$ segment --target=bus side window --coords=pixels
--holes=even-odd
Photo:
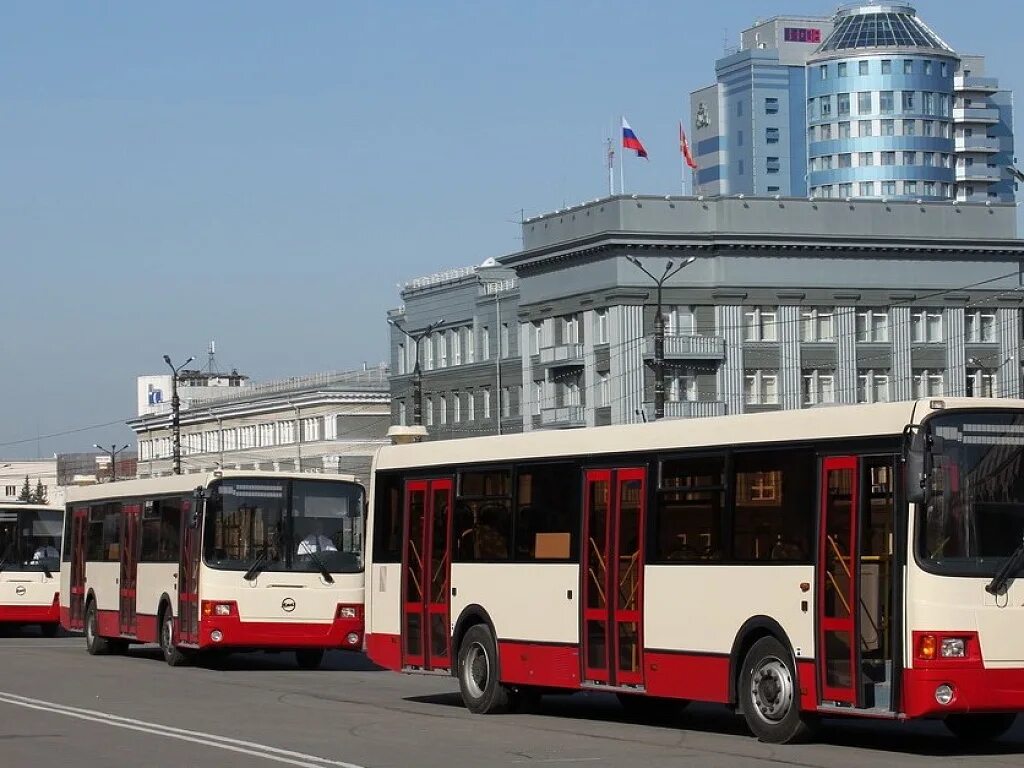
[[[722,539],[725,505],[725,456],[699,456],[667,459],[662,462],[655,514],[655,548],[653,560],[660,562],[719,561],[723,558]]]
[[[812,451],[800,449],[735,455],[734,471],[733,558],[739,562],[766,561],[809,562],[816,506],[815,457]]]
[[[401,548],[403,528],[403,480],[399,474],[378,474],[375,481],[376,485],[374,497],[374,526],[373,559],[375,563],[401,563]]]
[[[515,556],[516,561],[571,561],[577,558],[577,535],[581,520],[578,469],[573,463],[558,463],[518,467],[516,487],[516,511],[514,524]]]

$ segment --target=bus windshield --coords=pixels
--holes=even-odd
[[[0,571],[57,571],[60,566],[60,551],[63,532],[62,512],[58,510],[24,509],[2,508],[0,512]]]
[[[324,569],[334,573],[357,572],[362,570],[363,490],[358,484],[338,481],[253,478],[219,480],[211,485],[207,504],[204,554],[207,565],[218,569],[247,571],[257,563],[260,570],[318,572]]]
[[[1005,411],[940,414],[927,421],[930,466],[925,501],[921,506],[918,528],[918,559],[926,569],[943,574],[991,577],[1020,546],[1024,537],[1024,414]]]

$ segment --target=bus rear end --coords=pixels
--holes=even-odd
[[[939,409],[924,419],[908,455],[907,488],[912,507],[907,580],[903,712],[910,717],[942,717],[951,731],[972,740],[993,738],[1011,726],[1017,713],[1024,711],[1024,411],[993,408],[989,410]]]
[[[63,531],[63,511],[59,508],[22,504],[0,506],[0,625],[38,625],[45,636],[54,636],[59,628],[59,588],[60,550]]]

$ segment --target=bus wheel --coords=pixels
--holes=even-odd
[[[42,637],[47,638],[54,638],[58,634],[59,628],[59,624],[50,623],[40,624],[40,632]]]
[[[84,633],[86,642],[87,652],[91,655],[101,655],[109,652],[109,643],[107,639],[98,635],[98,618],[96,604],[94,600],[90,601],[86,610],[84,625]]]
[[[978,744],[994,740],[1001,736],[1012,727],[1016,719],[1016,713],[974,713],[972,714],[953,714],[946,717],[943,721],[948,730],[965,743]]]
[[[737,689],[746,722],[751,731],[762,741],[770,743],[789,743],[806,738],[810,733],[810,722],[800,713],[797,682],[789,652],[776,637],[766,636],[755,642],[747,655],[739,676]]]
[[[165,608],[161,614],[160,627],[160,645],[163,656],[167,664],[173,667],[184,665],[188,660],[186,653],[177,647],[174,642],[173,625],[173,613],[169,608]]]
[[[311,648],[313,649],[300,649],[295,651],[295,655],[297,664],[301,669],[308,670],[316,670],[321,666],[325,653],[324,649]]]
[[[512,690],[499,682],[499,668],[496,642],[491,632],[486,625],[479,624],[472,626],[466,633],[458,651],[458,677],[461,695],[468,710],[476,714],[499,714],[510,710],[514,700]]]

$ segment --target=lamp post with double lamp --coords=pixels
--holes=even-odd
[[[388,318],[388,323],[405,335],[414,344],[415,362],[413,372],[413,425],[422,426],[422,372],[420,362],[420,342],[445,322],[442,318],[414,333],[410,333],[392,318]]]
[[[111,482],[117,481],[116,470],[116,458],[118,454],[123,452],[129,448],[129,444],[126,444],[120,448],[116,448],[116,444],[112,445],[109,450],[97,444],[93,446],[102,453],[109,455],[111,464]]]
[[[656,312],[654,320],[654,358],[653,367],[655,375],[654,398],[654,420],[664,419],[665,401],[664,372],[665,368],[664,348],[665,328],[664,316],[662,310],[662,291],[664,283],[670,278],[695,261],[695,257],[688,257],[675,266],[670,259],[666,264],[661,277],[657,277],[644,267],[642,263],[634,256],[628,254],[627,259],[656,283],[657,288],[656,299]]]
[[[181,475],[180,419],[180,402],[177,387],[179,372],[196,358],[191,356],[176,368],[172,362],[170,356],[165,354],[163,358],[165,362],[172,371],[172,424],[173,446],[173,474]]]

